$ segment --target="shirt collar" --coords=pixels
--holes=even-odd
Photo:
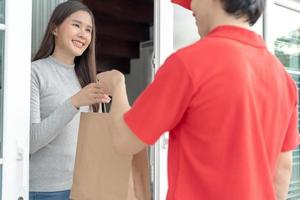
[[[59,66],[62,66],[67,69],[74,69],[75,65],[76,64],[66,64],[59,60],[55,58],[51,55],[50,54],[49,58],[51,61]]]
[[[206,37],[217,37],[228,38],[234,40],[253,46],[263,48],[261,47],[266,47],[264,42],[261,36],[254,32],[250,30],[240,27],[229,25],[223,25],[215,28],[211,31],[210,31]]]

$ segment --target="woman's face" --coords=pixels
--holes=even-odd
[[[91,42],[92,37],[93,25],[91,17],[89,13],[85,11],[77,11],[65,19],[62,24],[56,27],[53,32],[55,36],[55,51],[66,54],[68,56],[76,57],[77,56],[81,56],[87,48]]]

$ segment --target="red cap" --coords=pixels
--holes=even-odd
[[[174,3],[177,4],[187,9],[191,10],[191,0],[171,0],[173,4]]]

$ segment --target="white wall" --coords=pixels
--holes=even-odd
[[[153,67],[151,63],[153,52],[153,43],[151,40],[150,42],[146,42],[141,44],[140,53],[140,58],[136,59],[132,59],[130,62],[130,74],[125,74],[126,80],[126,84],[128,96],[131,105],[138,96],[152,80],[154,74],[154,70]]]
[[[197,30],[194,17],[192,16],[192,12],[177,5],[174,5],[174,39],[173,44],[174,50],[176,50],[183,47],[193,43],[193,42],[197,41],[200,37]]]

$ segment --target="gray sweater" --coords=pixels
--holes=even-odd
[[[47,58],[38,60],[32,63],[31,86],[31,109],[30,144],[30,191],[46,192],[67,190],[71,188],[74,163],[75,159],[78,129],[79,125],[79,111],[71,104],[70,97],[77,93],[81,88],[74,70],[74,65],[69,65],[63,64],[51,56]],[[82,108],[87,111],[88,107]]]

